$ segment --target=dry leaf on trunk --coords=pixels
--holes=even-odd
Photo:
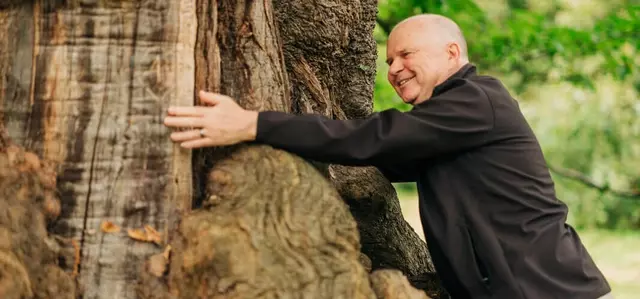
[[[144,230],[144,231],[140,229],[129,229],[128,232],[128,236],[133,239],[145,242],[153,242],[159,245],[162,243],[161,234],[153,228],[148,225],[145,225]]]
[[[101,230],[106,233],[116,233],[120,232],[121,228],[117,225],[113,223],[110,221],[103,221],[101,225]]]

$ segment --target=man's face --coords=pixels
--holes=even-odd
[[[444,46],[439,48],[437,40],[429,40],[423,32],[417,32],[417,29],[413,29],[407,26],[403,28],[396,28],[389,37],[387,45],[387,63],[389,64],[388,79],[390,83],[404,102],[412,105],[416,105],[425,101],[431,97],[434,87],[439,84],[442,77],[448,67],[448,59],[446,50]]]

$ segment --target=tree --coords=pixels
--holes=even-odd
[[[376,16],[375,0],[355,2],[261,1],[200,0],[196,1],[0,1],[0,104],[3,108],[1,123],[8,134],[2,138],[0,162],[14,167],[0,178],[5,186],[26,179],[29,192],[10,187],[2,199],[7,211],[22,211],[18,224],[3,224],[15,240],[32,235],[35,248],[25,241],[0,248],[0,291],[5,297],[72,298],[77,292],[84,298],[153,298],[234,297],[269,298],[279,295],[297,297],[304,293],[330,298],[387,298],[393,294],[424,298],[410,283],[436,297],[441,292],[424,243],[402,218],[394,189],[375,168],[318,164],[266,146],[245,145],[190,152],[172,144],[161,121],[168,105],[192,105],[198,89],[221,92],[236,98],[243,108],[318,113],[337,118],[363,117],[371,113],[376,51],[372,33]],[[8,281],[17,270],[21,275],[20,285]],[[45,220],[24,225],[28,214]],[[48,275],[39,275],[38,264],[48,265]],[[77,290],[69,281],[76,278]],[[22,289],[5,286],[24,285]]]

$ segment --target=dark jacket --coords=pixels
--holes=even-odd
[[[573,228],[565,223],[568,209],[556,196],[553,182],[538,142],[515,100],[497,79],[476,74],[475,66],[468,64],[436,88],[431,98],[405,113],[394,110],[383,111],[361,120],[333,120],[315,115],[293,115],[277,112],[261,112],[258,117],[257,142],[271,145],[313,160],[348,165],[375,165],[393,182],[416,181],[419,192],[419,209],[424,232],[433,261],[446,289],[455,299],[595,299],[609,292],[609,285],[590,257]]]

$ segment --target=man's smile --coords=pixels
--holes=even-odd
[[[395,84],[399,87],[401,87],[411,80],[415,78],[415,76],[412,77],[400,80]]]

